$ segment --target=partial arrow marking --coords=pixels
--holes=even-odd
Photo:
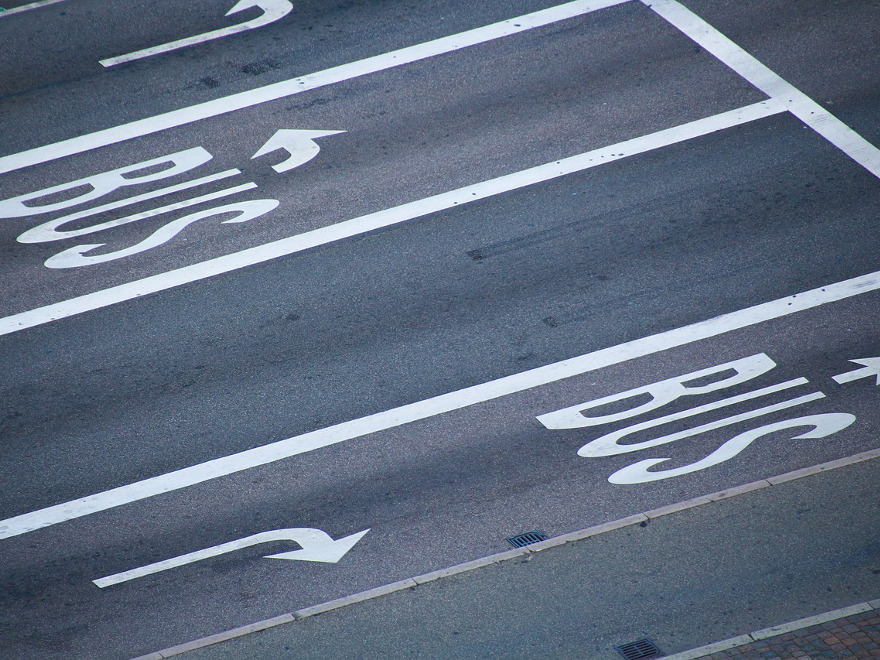
[[[314,130],[280,129],[253,155],[251,159],[282,149],[289,153],[289,158],[282,162],[271,167],[277,172],[282,173],[306,163],[319,154],[320,147],[314,140],[321,137],[343,133],[346,131],[324,131]]]
[[[246,22],[178,40],[157,46],[102,60],[100,62],[105,68],[131,61],[144,58],[220,38],[266,25],[278,20],[286,15],[292,10],[293,6],[289,0],[240,0],[224,15],[228,16],[255,7],[259,8],[264,12],[261,16]]]
[[[273,558],[330,563],[337,563],[370,529],[336,540],[321,530],[310,528],[288,528],[259,533],[240,539],[119,573],[93,580],[96,586],[103,588],[231,552],[247,547],[273,541],[286,540],[297,542],[303,549],[269,556],[265,558]]]
[[[268,558],[329,563],[336,563],[370,530],[368,529],[334,541],[331,537],[319,530],[302,530],[316,533],[313,538],[305,542],[298,537],[297,541],[303,549],[264,556]]]
[[[855,359],[849,361],[854,363],[864,365],[863,368],[835,376],[833,376],[833,380],[840,384],[846,383],[865,378],[876,377],[876,384],[880,387],[880,358],[873,358]]]

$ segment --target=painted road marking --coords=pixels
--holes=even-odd
[[[239,0],[224,16],[228,16],[255,7],[263,11],[261,16],[245,22],[149,48],[99,61],[102,66],[108,67],[164,53],[232,35],[267,25],[276,21],[285,16],[293,9],[293,5],[287,0]]]
[[[0,201],[0,218],[13,218],[28,217],[63,210],[98,199],[126,187],[155,182],[182,174],[199,167],[213,159],[212,155],[200,146],[129,165],[6,199]],[[63,199],[57,202],[57,194],[63,194]]]
[[[784,104],[790,112],[877,177],[880,177],[880,150],[799,90],[771,70],[708,23],[675,0],[640,0],[644,4],[750,83],[772,98]]]
[[[41,0],[36,2],[30,3],[16,8],[6,9],[0,13],[0,18],[11,15],[39,8],[59,3],[66,0]]]
[[[289,528],[264,532],[130,570],[93,580],[96,586],[103,588],[210,558],[233,552],[243,548],[274,541],[287,540],[296,542],[302,549],[265,556],[265,558],[331,563],[336,563],[353,548],[356,543],[371,530],[369,529],[335,540],[322,530],[311,528]]]
[[[201,146],[143,162],[130,165],[0,201],[0,218],[32,216],[70,208],[95,201],[120,189],[154,182],[185,174],[209,162],[213,156]],[[22,243],[42,243],[87,235],[157,216],[171,213],[256,188],[257,184],[251,182],[129,215],[76,229],[58,230],[72,222],[211,183],[241,174],[237,168],[71,213],[45,222],[22,233],[17,240]],[[175,219],[141,243],[116,252],[84,257],[85,253],[106,244],[94,244],[75,246],[49,258],[43,264],[49,268],[73,268],[101,263],[134,255],[163,244],[192,222],[225,212],[242,212],[242,217],[224,222],[245,222],[277,207],[279,201],[262,200],[263,204],[248,202],[236,208],[225,206]],[[281,150],[287,151],[288,157],[282,162],[272,166],[276,172],[283,173],[310,161],[319,154],[320,148],[314,139],[343,132],[332,131],[280,129],[251,158]],[[68,194],[61,202],[44,202],[60,192]],[[154,166],[168,166],[158,172],[152,171]],[[255,215],[251,213],[259,206],[262,210]],[[73,196],[68,193],[85,191]]]
[[[320,147],[314,140],[323,137],[346,132],[335,130],[331,131],[290,129],[280,129],[250,158],[254,159],[277,150],[285,150],[289,156],[282,162],[271,167],[278,173],[283,173],[299,166],[315,158],[320,151]]]
[[[512,376],[291,438],[0,522],[0,538],[10,537],[309,451],[565,378],[857,295],[880,288],[880,271],[795,295]],[[658,13],[737,70],[753,77],[753,84],[768,84],[771,90],[792,93],[757,104],[616,145],[613,152],[605,148],[373,214],[294,237],[32,311],[1,319],[0,333],[7,333],[238,268],[380,227],[395,224],[468,201],[461,197],[483,198],[522,186],[523,175],[533,183],[550,179],[629,155],[634,147],[643,151],[682,141],[681,131],[701,127],[692,137],[790,109],[794,114],[815,113],[810,100],[800,93],[678,3],[665,0],[656,4]],[[237,109],[273,99],[288,81],[249,92],[230,97],[0,159],[0,166],[8,171]],[[346,79],[405,62],[386,62],[378,69],[380,59],[407,54],[409,62],[445,52],[538,26],[523,17],[362,61],[363,72],[348,70]],[[827,113],[812,122],[815,128],[872,171],[876,149]],[[576,15],[621,2],[610,1],[589,3],[577,2],[528,15],[533,22],[540,15],[544,25],[562,19],[553,13],[563,8]],[[327,84],[346,65],[325,71],[315,85]],[[656,142],[661,135],[660,144],[648,147],[645,142]],[[309,77],[297,81],[305,87]],[[743,113],[757,115],[745,119]]]
[[[0,174],[83,152],[283,98],[466,48],[530,30],[627,2],[632,0],[577,0],[561,5],[383,54],[203,103],[10,155],[0,157]]]
[[[865,358],[863,359],[855,359],[849,361],[854,363],[864,365],[862,368],[849,372],[832,377],[838,384],[843,384],[866,378],[871,378],[876,377],[876,384],[880,387],[880,358]]]
[[[737,386],[764,375],[776,367],[776,363],[765,354],[761,353],[629,390],[582,403],[538,416],[537,420],[546,428],[554,430],[565,429],[579,429],[618,422],[659,409],[684,397],[698,396]],[[734,401],[724,400],[714,403],[712,408],[684,411],[667,420],[673,421],[758,397],[807,383],[804,378],[776,386],[770,391],[751,393]],[[588,411],[623,402],[642,399],[644,394],[650,397],[645,403],[609,414],[589,415]],[[703,379],[724,376],[707,384],[692,384]]]
[[[758,438],[785,430],[807,427],[811,430],[792,436],[792,440],[809,439],[822,439],[843,430],[857,421],[854,415],[846,413],[825,413],[787,419],[745,431],[727,440],[719,447],[704,458],[687,465],[665,470],[651,470],[650,468],[670,460],[670,457],[644,459],[614,472],[608,479],[610,483],[620,485],[641,484],[686,475],[718,465],[737,456]]]
[[[710,404],[682,413],[677,413],[631,426],[608,434],[589,442],[578,450],[578,455],[584,457],[595,457],[610,456],[637,451],[674,442],[710,431],[719,429],[825,398],[825,394],[821,392],[811,393],[694,427],[648,440],[630,444],[621,444],[617,441],[631,434],[680,419],[744,401],[757,396],[763,396],[797,384],[807,383],[806,379],[797,379],[792,381]]]
[[[239,169],[231,169],[225,171],[159,189],[92,208],[83,210],[51,220],[23,232],[16,240],[21,243],[38,243],[61,240],[89,234],[125,224],[141,217],[132,216],[106,221],[99,224],[77,229],[59,230],[59,228],[73,221],[97,215],[179,192],[202,186],[241,174]]]
[[[761,304],[710,319],[589,353],[555,363],[331,426],[109,490],[0,521],[0,538],[8,538],[239,472],[466,407],[628,361],[692,343],[880,289],[880,271]]]
[[[478,570],[531,555],[649,522],[656,519],[690,510],[818,474],[880,458],[880,450],[876,449],[847,457],[801,469],[668,505],[597,525],[556,536],[545,541],[487,556],[408,578],[236,628],[166,648],[131,660],[154,660],[158,658],[168,658],[281,625],[291,623],[360,603],[377,599],[393,593]],[[836,618],[843,616],[840,612],[880,610],[880,599],[872,602],[762,630],[752,634],[761,639]],[[713,649],[711,645],[692,651],[665,657],[667,660],[695,660]],[[720,641],[718,651],[737,645]]]
[[[784,112],[785,108],[774,101],[768,100],[654,133],[447,192],[230,254],[35,309],[0,318],[0,336],[179,286],[376,230],[413,220],[427,215],[584,170]]]
[[[111,252],[92,255],[85,254],[105,245],[104,243],[79,245],[63,251],[47,259],[44,264],[47,268],[56,269],[74,268],[117,260],[155,248],[162,245],[175,237],[189,225],[204,219],[232,214],[233,217],[220,221],[224,224],[248,222],[274,210],[280,203],[275,199],[258,199],[236,202],[196,212],[173,220],[158,229],[145,239],[134,245]],[[204,198],[218,198],[256,188],[256,184],[250,183],[215,193]]]
[[[0,157],[0,174],[101,147],[249,107],[469,47],[624,3],[632,0],[576,0],[568,3],[479,28],[331,68],[322,71],[229,96],[10,155]],[[875,175],[880,177],[880,151],[817,103],[775,73],[702,19],[675,0],[640,0],[646,6],[673,25],[753,85],[771,97],[785,103],[788,110]]]
[[[308,81],[320,86],[472,45],[625,2],[630,0],[579,0],[574,2],[354,63],[308,76],[254,90],[28,151],[0,158],[0,173],[172,127],[295,93],[287,88],[294,83],[309,89]],[[218,274],[409,220],[455,205],[488,197],[484,188],[520,177],[526,181],[502,191],[595,166],[598,162],[550,175],[543,173],[530,182],[528,173],[535,174],[550,164],[358,218],[176,270],[0,319],[0,335],[174,287]],[[653,3],[643,0],[652,9],[754,85],[771,96],[771,100],[678,127],[682,129],[720,120],[719,128],[753,120],[746,118],[730,119],[740,112],[755,112],[755,119],[767,115],[756,111],[762,107],[768,114],[790,111],[880,178],[880,151],[704,21],[673,0],[663,0]],[[640,141],[655,141],[654,149],[675,142],[659,138],[672,135],[677,129],[663,131],[557,162],[569,166],[578,158],[601,157],[606,162],[632,153]],[[452,199],[463,192],[470,194],[468,199]],[[676,141],[689,138],[681,135]]]
[[[631,419],[666,406],[684,397],[699,396],[736,386],[763,375],[777,366],[764,352],[754,355],[596,399],[537,416],[537,420],[547,428],[553,430],[585,429]],[[626,426],[589,440],[577,452],[580,457],[599,458],[641,451],[664,445],[822,399],[827,396],[822,392],[815,392],[700,425],[656,437],[623,443],[621,441],[653,429],[804,385],[810,383],[805,377],[791,380]],[[703,459],[674,469],[650,471],[652,467],[672,459],[668,457],[645,459],[618,470],[608,477],[610,483],[621,485],[639,484],[681,476],[712,467],[736,457],[758,438],[783,430],[805,427],[812,428],[792,439],[821,439],[849,427],[857,418],[849,413],[826,413],[797,417],[751,429],[732,437]],[[612,404],[642,400],[647,394],[649,401],[610,414],[598,415],[586,414]],[[704,378],[721,376],[733,374],[707,384],[699,384]],[[860,370],[847,375],[853,380],[863,377]]]

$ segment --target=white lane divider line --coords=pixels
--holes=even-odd
[[[880,150],[794,86],[782,78],[711,25],[675,0],[640,0],[644,4],[750,83],[770,97],[784,104],[791,113],[877,177],[880,177]]]
[[[534,369],[289,438],[113,489],[0,521],[0,539],[12,537],[166,493],[333,445],[561,380],[703,340],[880,289],[880,271],[747,308],[711,319],[603,349]]]
[[[576,0],[571,2],[485,26],[328,69],[147,118],[10,155],[0,157],[0,174],[46,162],[250,107],[407,64],[452,52],[562,21],[626,2],[631,0]]]
[[[158,292],[302,251],[415,219],[437,212],[598,166],[624,158],[653,150],[784,112],[785,108],[772,100],[768,100],[598,149],[447,192],[220,257],[35,309],[0,318],[0,336]]]
[[[4,10],[0,12],[0,18],[27,11],[59,3],[66,0],[39,0],[41,1],[34,2],[14,8]]]
[[[99,61],[105,68],[132,61],[203,43],[267,25],[284,17],[293,9],[293,5],[287,0],[240,0],[224,15],[228,16],[255,7],[262,10],[262,15],[245,22],[167,43]]]

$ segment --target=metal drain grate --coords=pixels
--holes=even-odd
[[[522,547],[545,540],[548,540],[549,537],[545,535],[542,531],[537,530],[511,537],[506,540],[516,548]]]
[[[660,649],[649,639],[645,638],[630,643],[615,647],[615,648],[622,656],[628,660],[638,660],[650,658],[658,658],[664,656]]]

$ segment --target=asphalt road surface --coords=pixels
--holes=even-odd
[[[407,588],[346,607],[303,618],[180,654],[178,660],[245,660],[269,658],[388,657],[521,658],[536,657],[620,660],[616,647],[648,638],[665,656],[692,650],[710,640],[716,642],[864,602],[878,593],[880,548],[876,534],[876,520],[880,512],[878,460],[871,460],[858,465],[848,465],[610,531],[588,538]],[[841,657],[872,658],[878,653],[863,642]],[[828,658],[821,648],[803,646],[800,657]],[[756,649],[759,656],[774,648]]]
[[[508,536],[538,528],[551,536],[876,447],[880,428],[880,236],[880,2],[873,0],[648,0],[376,2],[67,1],[0,4],[0,305],[0,651],[14,658],[128,657],[502,550]]]

